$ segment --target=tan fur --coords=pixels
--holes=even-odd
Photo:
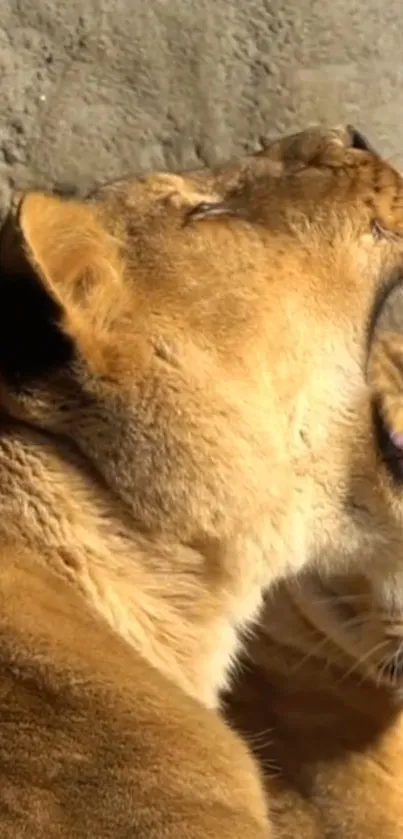
[[[398,493],[374,445],[372,403],[383,396],[368,380],[368,326],[379,291],[402,260],[400,178],[385,162],[355,147],[350,129],[312,131],[281,141],[260,154],[212,171],[176,175],[158,174],[111,184],[84,202],[31,193],[18,200],[4,232],[0,256],[0,539],[2,544],[0,631],[0,833],[8,838],[135,837],[139,839],[262,839],[270,834],[258,772],[246,749],[218,717],[215,707],[239,647],[239,632],[257,615],[263,591],[276,579],[309,566],[340,573],[359,564],[385,604],[401,570],[398,556],[403,518]]]
[[[267,597],[260,627],[249,641],[236,684],[227,704],[228,717],[250,744],[264,771],[275,836],[279,839],[302,835],[305,839],[399,839],[403,834],[403,538],[401,514],[403,494],[401,449],[403,425],[403,338],[396,330],[402,324],[400,299],[393,310],[393,291],[401,282],[401,230],[402,184],[397,174],[388,188],[386,172],[378,160],[372,170],[374,194],[369,200],[373,209],[386,197],[395,213],[381,221],[374,212],[375,227],[382,243],[387,242],[397,252],[390,271],[387,257],[383,269],[384,288],[370,321],[366,367],[374,408],[384,423],[383,437],[376,432],[378,420],[366,445],[362,429],[345,430],[345,444],[351,451],[350,486],[345,499],[352,517],[373,535],[372,524],[378,522],[376,552],[366,543],[344,567],[335,567],[333,550],[318,557],[314,569],[304,571],[297,579],[281,582]],[[331,194],[337,203],[340,187],[336,178]],[[356,176],[363,186],[369,171],[364,168]],[[330,447],[328,455],[329,473],[333,467],[334,450]],[[357,209],[353,194],[349,217],[353,219]],[[379,499],[378,511],[374,513],[373,496]],[[377,473],[373,472],[373,454],[377,462]],[[390,515],[385,515],[385,501]]]
[[[228,718],[250,744],[264,772],[275,837],[282,839],[297,835],[309,839],[379,839],[399,839],[403,834],[403,597],[399,561],[403,555],[403,546],[395,545],[396,575],[389,574],[389,544],[379,558],[385,557],[385,574],[380,570],[373,579],[367,572],[367,556],[364,552],[348,572],[332,575],[327,563],[317,563],[316,570],[306,570],[295,580],[282,581],[267,597],[259,629],[249,639],[234,688],[226,703]],[[399,436],[403,430],[403,336],[390,330],[389,322],[402,326],[402,287],[398,282],[397,294],[390,292],[379,316],[368,364],[368,375],[377,405],[389,431]],[[403,485],[400,472],[389,472],[390,488],[395,487],[390,509],[398,516]],[[382,450],[389,464],[401,462],[400,439]],[[357,513],[365,509],[365,497],[357,498]]]

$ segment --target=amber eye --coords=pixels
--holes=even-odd
[[[403,432],[391,432],[390,437],[391,443],[396,451],[400,453],[403,458]]]
[[[403,483],[403,436],[400,432],[399,434],[390,434],[387,449],[387,455],[385,458],[390,470],[396,479]]]
[[[389,472],[396,481],[403,484],[403,433],[399,432],[393,432],[387,427],[378,403],[375,403],[373,407],[373,414],[374,430],[377,447],[383,461]]]

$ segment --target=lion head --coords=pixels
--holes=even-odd
[[[105,500],[105,514],[117,534],[124,527],[135,545],[121,572],[128,581],[140,561],[143,575],[141,585],[167,602],[178,616],[191,611],[195,652],[203,626],[218,638],[230,635],[257,611],[261,591],[275,580],[309,567],[340,574],[350,569],[362,574],[382,613],[403,612],[403,505],[400,475],[400,339],[376,338],[376,324],[391,290],[399,283],[403,266],[403,180],[352,128],[323,131],[314,129],[278,142],[238,162],[203,172],[147,175],[104,186],[85,200],[33,192],[18,197],[3,234],[0,258],[0,403],[7,429],[14,423],[74,452],[74,467]],[[222,670],[215,657],[214,686]],[[209,618],[225,613],[225,626]],[[230,658],[232,639],[222,660]],[[96,529],[102,514],[90,520]]]

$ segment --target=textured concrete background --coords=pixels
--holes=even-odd
[[[383,152],[399,159],[403,102],[402,63],[398,60],[402,38],[403,6],[400,0],[299,0],[68,0],[0,0],[0,61],[1,69],[0,132],[0,211],[7,199],[10,185],[80,183],[83,189],[136,168],[190,166],[232,156],[241,150],[259,146],[259,138],[319,121],[351,121],[366,131]]]

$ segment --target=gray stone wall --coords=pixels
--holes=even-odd
[[[0,119],[0,206],[6,202],[10,186],[78,182],[85,188],[134,169],[201,165],[259,146],[259,139],[319,121],[350,121],[365,130],[384,153],[398,162],[403,147],[401,116],[403,105],[402,66],[399,58],[402,41],[403,6],[400,0],[247,0],[62,0],[0,0],[0,54],[1,76]]]

